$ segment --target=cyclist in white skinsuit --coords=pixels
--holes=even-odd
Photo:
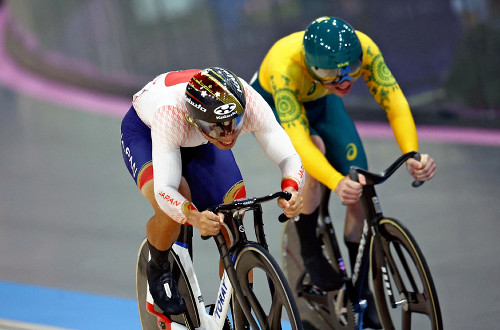
[[[270,159],[280,167],[282,175],[281,189],[293,193],[290,201],[279,199],[278,204],[289,218],[299,215],[302,207],[302,198],[299,192],[303,185],[304,171],[301,161],[288,136],[278,123],[267,103],[252,87],[229,71],[221,68],[211,68],[203,70],[194,70],[171,72],[160,75],[133,96],[133,105],[125,116],[122,123],[122,148],[125,164],[143,194],[153,206],[155,214],[149,221],[146,229],[151,258],[147,270],[149,288],[156,304],[168,315],[183,313],[185,307],[170,273],[167,257],[171,246],[178,236],[181,224],[190,224],[198,228],[202,235],[215,235],[221,228],[223,217],[204,210],[205,208],[246,196],[242,177],[231,151],[239,134],[252,132]]]

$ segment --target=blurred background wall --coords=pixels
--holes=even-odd
[[[7,28],[6,47],[10,55],[19,63],[34,72],[82,87],[129,97],[155,76],[166,71],[218,65],[229,68],[249,81],[268,49],[277,39],[293,32],[305,29],[314,18],[324,15],[340,16],[352,24],[355,28],[368,34],[379,46],[389,67],[407,96],[417,122],[453,120],[465,113],[496,119],[500,108],[500,59],[500,2],[496,0],[377,0],[146,0],[4,0]],[[363,84],[355,84],[352,97],[344,99],[355,116],[359,115],[366,119],[384,117],[383,111],[369,112],[365,110],[378,107]],[[470,122],[474,116],[470,116],[465,121]]]

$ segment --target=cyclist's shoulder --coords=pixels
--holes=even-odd
[[[366,59],[368,57],[373,58],[380,53],[379,47],[378,46],[372,38],[366,34],[358,30],[355,31],[359,39],[362,48],[363,54],[363,55]]]
[[[271,48],[271,50],[276,49],[280,49],[284,47],[288,47],[298,45],[302,45],[302,41],[304,36],[305,31],[297,31],[299,32],[294,32],[283,37],[279,39],[275,42]]]
[[[171,78],[170,73],[164,73],[157,76],[147,84],[133,96],[132,103],[139,116],[145,124],[151,127],[160,110],[164,112],[162,115],[162,120],[172,124],[176,121],[184,122],[183,113],[183,98],[187,81],[179,80],[179,76]],[[178,79],[177,83],[172,83],[173,79]]]
[[[278,40],[270,49],[264,58],[261,70],[268,71],[277,72],[285,74],[290,70],[293,70],[293,68],[299,66],[300,60],[301,60],[302,42],[304,31],[293,33]]]

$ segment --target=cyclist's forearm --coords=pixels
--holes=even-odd
[[[306,154],[302,157],[305,170],[314,178],[326,186],[333,191],[344,177],[341,173],[340,173],[331,165],[323,154],[318,150],[319,155],[316,155],[316,157],[308,157]]]
[[[182,224],[186,223],[188,213],[192,210],[196,210],[196,207],[183,196],[174,188],[170,186],[163,185],[155,189],[155,197],[158,204],[162,210],[164,212],[171,218],[175,221]]]
[[[402,153],[406,153],[410,151],[418,151],[418,140],[416,128],[413,118],[410,111],[409,107],[406,109],[401,109],[397,115],[388,116],[396,141],[402,152]]]
[[[300,191],[304,183],[304,169],[300,158],[288,136],[279,124],[276,121],[276,125],[274,129],[266,132],[256,132],[255,135],[257,140],[265,152],[272,161],[279,166],[282,174],[282,189],[289,186],[293,186],[296,190]]]

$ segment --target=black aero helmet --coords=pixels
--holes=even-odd
[[[185,96],[185,101],[188,112],[186,117],[189,122],[211,138],[218,139],[222,138],[230,134],[235,135],[239,134],[243,125],[245,112],[246,100],[244,88],[240,80],[235,74],[228,70],[217,67],[211,67],[200,71],[193,76],[186,87]]]

